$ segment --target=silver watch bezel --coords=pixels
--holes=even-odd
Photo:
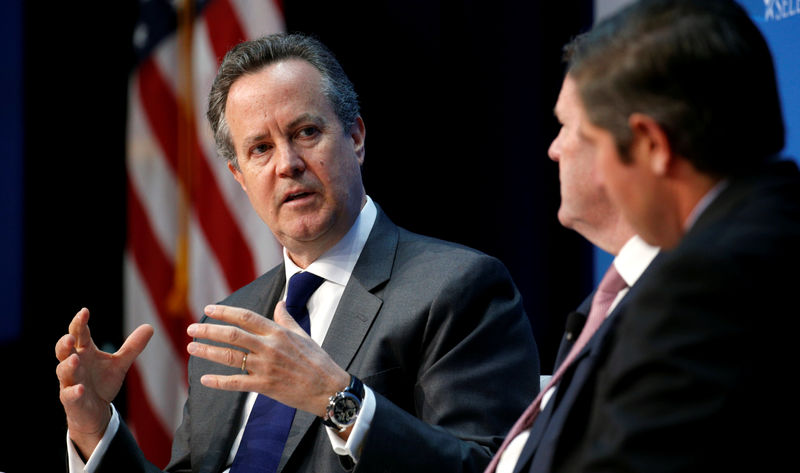
[[[337,393],[329,398],[329,402],[326,411],[326,418],[338,428],[340,432],[345,430],[350,426],[354,424],[360,412],[362,405],[362,400],[347,389]],[[348,419],[342,419],[342,416],[346,415],[343,404],[348,401],[355,403],[354,412]]]

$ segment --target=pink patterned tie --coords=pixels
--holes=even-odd
[[[627,286],[612,263],[603,277],[593,298],[589,315],[586,323],[574,345],[549,382],[539,393],[535,400],[528,407],[512,428],[487,468],[484,473],[494,473],[501,456],[510,442],[523,431],[530,428],[540,411],[542,398],[560,379],[564,372],[573,360],[594,334],[605,318],[614,300],[619,292]]]

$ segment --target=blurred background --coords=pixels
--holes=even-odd
[[[0,313],[3,414],[0,471],[58,471],[64,468],[65,420],[58,396],[54,347],[76,311],[85,306],[92,311],[91,330],[97,344],[113,351],[136,324],[154,323],[159,334],[135,366],[115,405],[130,421],[155,463],[164,464],[184,389],[182,327],[199,316],[203,305],[217,300],[278,262],[278,249],[211,148],[203,116],[208,85],[222,52],[240,40],[279,30],[315,34],[335,52],[359,92],[367,133],[367,155],[363,170],[367,192],[397,224],[417,232],[475,247],[504,261],[521,292],[540,348],[543,372],[549,374],[566,315],[581,302],[611,259],[559,224],[555,216],[559,203],[557,166],[547,158],[547,147],[558,131],[552,112],[562,78],[561,46],[626,1],[578,0],[561,2],[438,0],[269,1],[209,0],[199,2],[152,0],[58,2],[44,6],[20,0],[4,0],[0,6],[1,135],[0,212],[0,290],[6,306]],[[800,12],[793,2],[741,1],[765,33],[775,53],[789,134],[787,155],[800,156],[797,43],[800,38]]]

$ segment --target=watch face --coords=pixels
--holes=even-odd
[[[361,404],[356,396],[355,396],[350,393],[341,393],[344,395],[335,402],[333,416],[336,423],[342,425],[348,425],[354,421],[360,409]]]

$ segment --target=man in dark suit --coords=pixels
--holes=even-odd
[[[517,415],[538,391],[538,358],[531,331],[517,291],[502,263],[475,250],[413,234],[395,226],[364,191],[359,168],[364,158],[365,129],[350,82],[328,50],[317,41],[300,35],[278,35],[239,45],[226,56],[210,93],[208,114],[221,154],[258,213],[284,247],[284,262],[217,305],[207,307],[204,319],[187,330],[196,339],[188,345],[190,394],[173,445],[169,471],[239,472],[243,457],[260,450],[277,453],[272,471],[328,472],[354,467],[358,471],[482,471]],[[80,310],[56,347],[62,401],[67,415],[72,468],[82,469],[81,455],[92,471],[160,471],[144,459],[131,435],[110,403],[120,388],[125,372],[152,335],[152,327],[138,327],[115,356],[98,351],[88,333],[88,310]],[[250,426],[262,419],[258,405],[265,396],[280,402],[291,411],[287,434],[277,448],[261,448],[264,442],[249,439]],[[287,282],[297,274],[310,273],[321,283],[305,304],[311,327],[305,328],[288,313],[285,299]]]
[[[570,366],[562,379],[542,385],[547,390],[539,401],[540,413],[533,426],[525,425],[513,432],[501,457],[496,458],[496,472],[511,472],[522,455],[530,456],[533,450],[541,448],[546,452],[550,451],[548,446],[541,446],[548,438],[545,432],[558,426],[562,417],[572,411],[575,389],[580,383],[571,383],[576,369],[584,371],[590,366],[598,349],[605,340],[613,319],[626,302],[628,290],[636,285],[637,281],[656,255],[659,249],[642,241],[609,198],[598,178],[597,155],[595,148],[587,143],[583,134],[589,120],[580,104],[575,81],[565,77],[554,111],[561,127],[548,152],[551,159],[558,163],[561,201],[557,216],[561,224],[576,231],[600,248],[615,256],[611,265],[624,281],[626,287],[621,289],[605,312],[599,315],[603,320],[586,345],[575,346],[584,330],[596,291],[592,293],[567,319],[566,329],[556,359],[556,372],[563,367]],[[574,349],[573,361],[566,361]]]
[[[628,294],[626,302],[595,335],[595,347],[586,363],[578,363],[561,380],[569,385],[564,398],[549,401],[568,405],[568,409],[556,409],[548,423],[534,421],[531,437],[513,471],[544,472],[781,471],[793,463],[791,435],[785,429],[798,421],[794,391],[783,386],[797,364],[793,336],[797,333],[796,298],[800,260],[800,176],[794,163],[777,158],[784,144],[784,130],[771,56],[765,41],[745,11],[736,2],[721,0],[639,1],[567,46],[568,76],[574,82],[589,123],[582,136],[596,152],[600,178],[609,196],[641,237],[664,249]]]

